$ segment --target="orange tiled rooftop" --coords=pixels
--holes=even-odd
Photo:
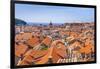
[[[72,62],[91,61],[95,58],[93,57],[94,53],[94,45],[93,41],[94,37],[94,30],[89,26],[92,26],[95,24],[87,23],[83,23],[81,24],[70,24],[70,28],[68,24],[68,27],[66,28],[65,26],[61,26],[53,27],[55,26],[40,27],[30,26],[26,26],[21,28],[21,27],[17,26],[16,30],[22,29],[24,29],[24,31],[17,34],[16,33],[15,42],[16,42],[15,47],[15,56],[17,56],[19,60],[17,61],[17,65],[29,65],[40,64],[57,63],[61,63],[65,62],[67,63]],[[90,28],[88,29],[87,30],[88,26]],[[30,32],[25,32],[25,31],[29,31]],[[86,29],[84,26],[86,26]],[[19,29],[17,28],[19,27]]]

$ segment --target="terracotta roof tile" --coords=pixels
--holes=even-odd
[[[27,64],[25,63],[26,61],[30,63],[32,63],[34,60],[35,64],[42,59],[42,57],[46,55],[47,51],[45,49],[44,51],[38,50],[31,50],[27,52],[24,56],[25,56],[23,60],[18,64],[23,65]]]
[[[93,47],[90,45],[86,45],[86,46],[81,48],[80,51],[82,53],[88,54],[92,52]]]
[[[52,42],[52,38],[48,36],[41,42],[48,46],[50,46],[50,45]]]
[[[27,42],[27,44],[31,46],[32,47],[36,46],[36,45],[40,44],[39,38],[37,37],[36,37],[29,39]]]
[[[15,55],[19,57],[25,53],[27,50],[28,48],[29,47],[24,44],[19,44],[21,45],[16,45],[15,48]]]

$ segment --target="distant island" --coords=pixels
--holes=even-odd
[[[15,21],[15,25],[19,26],[22,25],[27,25],[27,24],[24,20],[18,19],[16,17]]]

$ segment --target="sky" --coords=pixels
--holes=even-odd
[[[26,4],[15,4],[15,18],[21,19],[27,22],[28,23],[30,22],[35,23],[33,22],[40,23],[50,23],[51,20],[53,24],[54,23],[59,23],[74,22],[94,22],[94,8],[90,8],[76,7],[68,7],[62,6],[64,7],[60,6],[55,6],[41,5]]]

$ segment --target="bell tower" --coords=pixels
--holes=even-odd
[[[52,21],[50,21],[49,26],[51,29],[53,26]]]

